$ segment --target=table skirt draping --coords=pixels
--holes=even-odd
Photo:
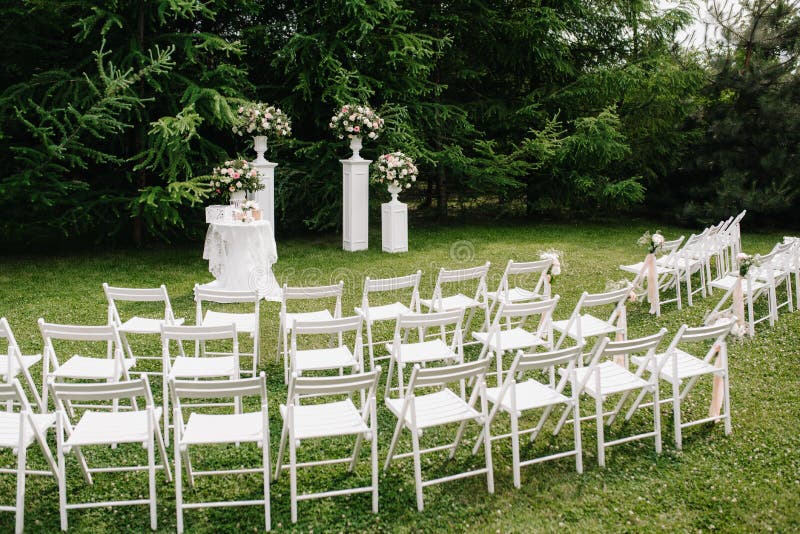
[[[272,228],[268,221],[255,221],[250,223],[235,222],[231,223],[213,223],[209,225],[204,246],[203,258],[209,262],[209,270],[216,280],[203,286],[219,289],[236,290],[256,290],[266,300],[280,300],[280,288],[272,272],[272,266],[277,260],[277,251]]]

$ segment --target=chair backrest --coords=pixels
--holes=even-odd
[[[350,395],[355,392],[362,391],[367,392],[367,399],[374,399],[381,371],[381,367],[377,366],[374,370],[367,372],[350,374],[339,376],[299,376],[294,372],[291,378],[287,400],[288,403],[296,403],[299,397],[320,397],[342,395]]]
[[[175,413],[182,413],[181,406],[181,399],[221,399],[243,397],[259,397],[260,401],[259,410],[267,407],[267,395],[265,375],[263,371],[258,376],[246,379],[224,380],[184,380],[170,379],[170,387]],[[243,407],[249,403],[242,403]]]
[[[104,343],[108,346],[114,347],[114,356],[122,359],[122,345],[116,324],[90,326],[84,325],[70,325],[50,323],[45,322],[43,318],[39,318],[37,322],[44,341],[44,354],[45,366],[51,358],[58,366],[58,358],[53,341],[55,340],[96,343]]]
[[[310,335],[333,334],[340,334],[353,331],[360,335],[363,319],[357,315],[347,317],[321,321],[295,321],[293,328],[293,335]]]
[[[161,331],[162,343],[168,346],[168,341],[200,341],[223,340],[230,340],[235,343],[238,341],[235,323],[230,325],[208,326],[197,325],[193,326],[175,325],[162,325]]]
[[[21,351],[17,343],[16,339],[6,318],[4,317],[0,317],[0,338],[5,339],[7,343],[7,368],[5,372],[6,379],[9,383],[15,375],[14,370],[14,365],[22,365],[18,358],[21,358]]]
[[[129,288],[109,286],[107,283],[103,283],[103,289],[108,301],[108,309],[109,321],[119,326],[123,323],[118,308],[117,301],[138,302],[164,302],[164,312],[163,319],[169,323],[173,322],[175,318],[165,284],[155,288]]]
[[[280,311],[281,315],[285,315],[288,311],[288,301],[295,300],[308,300],[335,299],[332,315],[335,318],[341,317],[341,301],[344,283],[342,280],[336,284],[321,286],[301,286],[292,287],[284,284],[281,294],[281,307]]]
[[[682,325],[671,342],[665,354],[672,354],[681,344],[701,343],[707,341],[712,340],[713,342],[703,358],[704,361],[709,362],[717,351],[726,349],[726,339],[735,323],[735,319],[723,321],[708,326],[690,327],[686,324]],[[665,365],[669,365],[666,358],[659,363],[658,371]]]
[[[515,262],[512,258],[507,264],[497,290],[497,299],[502,302],[509,301],[509,294],[511,282],[510,277],[531,276],[533,274],[537,281],[533,284],[527,283],[521,285],[533,288],[529,291],[534,294],[549,298],[551,289],[550,288],[548,273],[553,263],[552,257],[540,260],[528,262]]]
[[[124,399],[130,399],[138,397],[144,398],[147,406],[154,406],[153,398],[147,376],[144,374],[138,379],[125,381],[80,383],[68,382],[56,382],[51,378],[47,384],[53,394],[57,410],[64,410],[64,402],[109,401]],[[138,406],[134,403],[130,408],[136,410]]]
[[[418,270],[415,274],[398,277],[378,279],[365,278],[362,299],[362,311],[368,319],[370,306],[369,297],[370,293],[383,293],[390,292],[392,293],[406,289],[411,289],[411,294],[408,307],[413,312],[420,313],[419,294],[419,287],[422,271]]]
[[[489,336],[493,336],[502,330],[504,323],[509,330],[512,326],[523,327],[528,318],[538,316],[539,320],[535,328],[538,336],[543,339],[548,339],[552,340],[552,314],[560,299],[559,295],[550,299],[538,301],[517,303],[509,303],[501,302],[491,324]]]
[[[30,414],[33,413],[31,406],[18,380],[10,378],[8,382],[0,382],[0,403],[9,402],[18,403],[21,412]],[[31,420],[31,428],[36,428],[36,427]]]
[[[482,380],[490,364],[491,359],[487,357],[479,360],[446,366],[421,368],[418,363],[414,366],[407,391],[412,392],[418,388],[425,388],[439,386],[443,387],[455,383],[463,383],[472,379],[481,379],[474,382],[477,388],[477,383]]]
[[[465,283],[477,280],[477,285],[473,299],[487,304],[487,273],[492,263],[487,262],[480,266],[462,269],[449,270],[441,268],[438,275],[433,295],[433,302],[435,303],[446,296],[443,287],[449,284],[456,284],[461,285]]]
[[[195,283],[194,290],[195,300],[198,304],[202,302],[210,302],[222,304],[241,303],[253,303],[258,304],[260,299],[257,291],[238,291],[218,289],[212,289],[204,287]]]
[[[544,352],[526,353],[522,351],[518,351],[514,361],[511,366],[509,376],[513,376],[516,372],[522,372],[536,370],[548,369],[555,366],[568,366],[577,364],[582,354],[583,349],[583,345],[577,345],[564,349]]]
[[[444,344],[449,346],[451,350],[463,359],[463,342],[462,325],[464,314],[464,309],[458,309],[442,312],[435,312],[420,314],[408,314],[399,316],[396,321],[393,342],[393,351],[402,351],[402,340],[407,338],[405,334],[416,329],[420,335],[419,341],[423,341],[422,336],[427,329],[439,329],[438,337]]]
[[[618,341],[608,341],[603,349],[601,357],[607,356],[612,357],[620,355],[631,354],[646,353],[655,350],[663,338],[667,328],[661,328],[658,333],[643,337]]]
[[[587,292],[583,292],[580,302],[583,308],[596,307],[614,304],[624,303],[629,296],[632,289],[632,284],[628,283],[622,288],[600,293],[596,293],[592,294]]]

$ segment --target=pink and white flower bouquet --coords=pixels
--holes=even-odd
[[[330,129],[333,130],[339,139],[359,137],[365,137],[371,139],[376,139],[383,128],[385,122],[370,107],[363,105],[345,105],[334,112],[329,124]]]
[[[401,152],[394,152],[379,156],[372,166],[371,178],[374,183],[389,185],[403,189],[410,189],[413,182],[417,182],[418,170],[413,161],[410,157]]]
[[[285,137],[291,135],[291,124],[288,116],[278,108],[264,103],[250,102],[239,107],[237,111],[237,115],[234,121],[233,132],[241,137],[245,134],[255,136],[262,135],[274,137]]]
[[[265,188],[259,179],[257,170],[250,165],[250,163],[243,159],[236,159],[224,162],[222,166],[214,168],[211,177],[211,181],[212,193],[224,200],[229,198],[230,194],[239,191],[252,192]]]

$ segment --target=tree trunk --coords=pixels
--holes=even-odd
[[[439,217],[443,219],[447,217],[447,201],[448,199],[446,187],[446,179],[444,169],[440,164],[437,170],[438,184],[438,196],[437,205]]]
[[[132,238],[137,247],[143,243],[144,223],[141,214],[141,207],[136,205],[133,222]],[[135,126],[136,130],[135,144],[136,146],[136,154],[141,154],[145,149],[145,129],[147,124],[146,117],[146,111],[143,111],[143,116],[141,121]],[[144,37],[145,9],[144,4],[145,0],[140,0],[139,5],[137,37],[139,48],[143,54],[144,49]],[[147,186],[147,180],[146,171],[143,169],[137,173],[135,181],[136,187],[134,194],[143,188]],[[140,82],[138,90],[140,99],[143,96],[143,82]]]

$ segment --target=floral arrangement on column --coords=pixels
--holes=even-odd
[[[248,161],[241,159],[227,160],[219,167],[214,168],[211,177],[211,182],[212,194],[216,195],[221,201],[227,201],[239,193],[253,192],[264,188],[259,179],[257,171]]]
[[[378,137],[384,126],[384,120],[379,117],[373,109],[365,105],[345,105],[334,112],[329,124],[330,128],[339,139],[353,139],[357,137],[366,137],[373,140]]]
[[[240,136],[249,135],[254,136],[285,137],[291,135],[291,123],[289,117],[283,111],[276,107],[265,103],[255,102],[249,102],[239,107],[237,111],[237,115],[234,121],[233,132]]]
[[[412,159],[400,151],[381,155],[377,159],[372,165],[371,178],[373,183],[386,185],[392,196],[393,201],[397,201],[397,194],[404,189],[410,189],[412,185],[416,181],[418,174],[418,170]]]

